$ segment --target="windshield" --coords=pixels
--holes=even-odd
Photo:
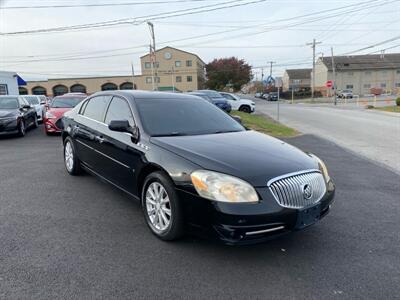
[[[17,98],[11,97],[0,97],[0,109],[18,109],[18,107],[19,107]]]
[[[37,97],[35,96],[24,96],[25,100],[27,100],[28,101],[30,105],[35,105],[40,104],[40,103]]]
[[[222,95],[221,96],[218,92],[209,90],[203,90],[199,92],[203,93],[212,98],[223,98]]]
[[[74,107],[84,99],[83,97],[58,97],[60,98],[55,97],[52,101],[51,103],[51,107],[54,108],[72,108]]]
[[[207,134],[240,131],[246,130],[235,120],[216,106],[205,101],[188,99],[136,99],[138,109],[142,123],[146,132],[152,136],[190,135]]]

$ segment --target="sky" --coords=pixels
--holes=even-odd
[[[332,46],[335,55],[353,55],[360,54],[400,52],[400,0],[394,0],[323,0],[230,0],[57,0],[0,0],[0,70],[17,72],[27,80],[53,78],[131,75],[132,64],[136,74],[140,74],[140,57],[148,52],[150,37],[146,21],[150,20],[154,25],[156,38],[156,48],[170,46],[194,53],[207,63],[214,59],[234,56],[244,60],[252,66],[255,78],[260,79],[262,73],[269,75],[269,61],[273,61],[273,76],[281,76],[285,69],[302,68],[312,68],[312,50],[310,44],[314,38],[319,42],[316,46],[316,56],[330,56]],[[114,26],[87,27],[72,31],[71,26],[111,21],[123,19]],[[50,31],[60,27],[68,27],[61,31]],[[29,31],[42,29],[46,31],[34,32]]]

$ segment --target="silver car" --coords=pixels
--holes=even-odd
[[[41,100],[39,96],[35,95],[24,95],[23,97],[31,106],[35,108],[37,115],[37,120],[41,122],[43,121],[44,108],[44,104],[41,104],[42,101]]]

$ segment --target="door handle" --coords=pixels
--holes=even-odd
[[[106,140],[101,136],[97,136],[95,137],[96,141],[98,141],[100,144],[104,142]]]

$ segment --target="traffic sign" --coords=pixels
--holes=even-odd
[[[332,80],[328,80],[326,83],[326,87],[331,88],[333,85],[333,81]]]

